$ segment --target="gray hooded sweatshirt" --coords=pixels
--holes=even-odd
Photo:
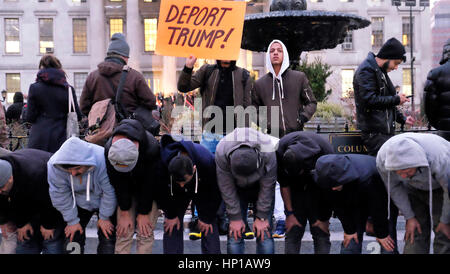
[[[238,192],[238,188],[245,188],[258,183],[260,187],[256,204],[256,217],[269,219],[271,206],[274,201],[275,185],[277,178],[277,168],[275,151],[276,147],[274,138],[250,128],[237,128],[232,132],[225,136],[219,143],[216,149],[215,157],[218,185],[222,195],[230,220],[242,220]],[[235,179],[231,171],[229,155],[241,146],[248,146],[254,148],[259,151],[261,159],[262,171],[261,177],[258,181],[253,183],[241,182]]]
[[[104,148],[100,146],[83,141],[76,137],[72,137],[65,142],[61,147],[50,159],[47,164],[48,174],[49,191],[53,206],[60,211],[68,225],[78,224],[80,220],[78,216],[77,206],[89,211],[94,211],[99,210],[99,218],[103,220],[107,220],[114,214],[117,204],[115,192],[113,187],[110,183],[106,168],[106,164],[104,154]],[[89,170],[80,176],[74,177],[70,174],[60,165],[77,165],[90,166]]]
[[[408,196],[407,186],[430,192],[430,216],[432,216],[432,190],[442,187],[444,191],[443,199],[444,199],[440,222],[446,224],[450,224],[450,204],[447,187],[450,179],[450,142],[434,134],[404,133],[393,137],[386,142],[379,151],[377,157],[377,168],[386,186],[389,196],[404,215],[406,220],[415,217]],[[412,178],[403,179],[394,171],[415,167],[420,168]]]

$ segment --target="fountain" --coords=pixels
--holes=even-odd
[[[339,44],[343,42],[348,30],[354,30],[366,27],[370,25],[370,21],[358,15],[326,11],[307,10],[306,0],[273,0],[268,13],[264,13],[250,14],[245,17],[243,37],[241,47],[248,50],[255,51],[267,51],[267,48],[271,41],[275,39],[281,40],[286,46],[288,50],[292,66],[298,65],[301,53],[305,51],[328,49],[334,48]]]

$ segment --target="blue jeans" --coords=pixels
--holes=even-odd
[[[49,240],[44,240],[42,235],[40,231],[40,225],[38,224],[36,225],[32,225],[34,234],[28,239],[23,242],[17,241],[16,254],[40,254],[41,252],[44,254],[63,254],[64,234],[64,228],[63,223],[56,228],[55,227],[53,238]]]
[[[272,220],[271,216],[273,215],[274,206],[274,202],[272,202],[271,209],[268,220],[270,228],[268,234],[266,233],[264,237],[264,242],[257,236],[256,243],[256,254],[274,254],[274,241],[271,235],[271,233],[273,226]],[[230,237],[228,234],[227,249],[227,254],[245,254],[245,243],[242,237],[235,241],[234,236]],[[247,218],[248,204],[250,201],[244,197],[240,196],[241,215],[245,224],[247,222]],[[256,205],[256,201],[251,201],[255,203]],[[256,208],[255,211],[256,214]]]
[[[216,148],[220,140],[224,138],[224,135],[216,134],[208,132],[203,132],[202,139],[200,143],[203,146],[208,149],[211,153],[215,154]]]

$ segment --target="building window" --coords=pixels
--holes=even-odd
[[[144,19],[144,23],[145,41],[145,51],[147,52],[151,51],[155,51],[156,46],[157,30],[157,20],[156,18],[153,18],[149,19]]]
[[[110,24],[110,37],[111,37],[116,33],[123,33],[123,19],[119,18],[113,18],[109,20]]]
[[[7,98],[7,102],[9,103],[13,103],[13,101],[14,93],[17,92],[21,91],[21,81],[20,74],[18,73],[7,73],[6,76],[6,84]]]
[[[412,87],[411,82],[412,84],[411,77],[411,69],[409,68],[404,68],[402,72],[402,77],[403,79],[402,84],[403,82],[402,93],[405,94],[406,96],[410,96],[412,93]]]
[[[353,50],[353,32],[352,30],[348,30],[346,35],[344,39],[344,41],[342,45],[342,50],[346,51]]]
[[[409,17],[403,17],[402,20],[402,43],[406,48],[410,48],[412,35],[411,36],[410,25],[410,21]],[[412,25],[414,29],[414,16],[412,19]]]
[[[343,69],[342,71],[341,69],[342,88],[342,96],[343,98],[347,98],[353,95],[353,85],[354,69]]]
[[[381,48],[384,42],[384,17],[372,17],[372,30],[371,41],[372,47],[373,49],[377,49]]]
[[[39,20],[39,33],[40,41],[39,39],[40,53],[42,54],[49,53],[53,53],[54,51],[53,30],[53,19],[49,18],[42,18],[40,19]]]
[[[20,53],[20,34],[19,19],[5,19],[5,52],[8,53],[14,53],[12,54]]]
[[[74,87],[78,101],[80,97],[85,83],[88,76],[88,73],[74,73]]]
[[[154,94],[161,93],[161,72],[144,72],[143,75],[147,83],[151,89],[153,93]]]
[[[87,20],[85,19],[73,19],[73,52],[76,53],[86,53],[87,51]]]

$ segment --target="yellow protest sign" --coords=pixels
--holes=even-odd
[[[246,6],[245,1],[190,0],[162,0],[160,7],[158,26],[156,49],[156,53],[160,55],[186,57],[193,55],[199,58],[225,60],[237,60],[239,56]]]

